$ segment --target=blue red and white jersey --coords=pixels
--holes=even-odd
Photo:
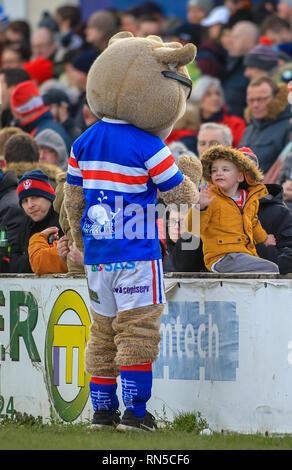
[[[81,222],[81,226],[84,242],[84,264],[93,264],[123,261],[160,259],[161,255],[156,221],[157,217],[155,206],[157,199],[157,189],[163,192],[171,189],[181,183],[183,176],[176,164],[170,150],[159,137],[147,133],[123,121],[112,120],[104,118],[84,132],[73,144],[69,161],[67,180],[69,184],[83,187],[86,206]]]

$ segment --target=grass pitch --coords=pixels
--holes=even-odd
[[[292,435],[274,436],[266,436],[261,434],[251,435],[232,433],[213,433],[207,436],[199,433],[206,428],[207,422],[199,415],[187,413],[178,416],[173,422],[164,422],[155,433],[141,432],[132,432],[122,433],[115,430],[108,430],[98,431],[89,429],[89,423],[63,424],[65,423],[52,422],[48,424],[43,424],[41,419],[36,419],[30,416],[17,414],[13,419],[3,419],[0,423],[0,450],[74,450],[121,451],[178,450],[182,451],[209,450],[292,450]]]

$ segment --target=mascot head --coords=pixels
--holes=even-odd
[[[171,131],[176,121],[184,114],[186,106],[186,100],[191,91],[191,82],[186,65],[194,60],[196,53],[196,47],[190,43],[184,46],[175,42],[165,43],[157,36],[149,36],[145,38],[138,38],[127,32],[120,32],[112,37],[107,48],[98,57],[93,64],[89,72],[87,82],[87,99],[92,112],[100,119],[104,117],[125,121],[145,131],[159,136],[164,139]]]

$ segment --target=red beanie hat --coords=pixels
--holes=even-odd
[[[26,63],[23,65],[23,69],[27,71],[30,76],[31,80],[35,80],[38,84],[41,84],[47,80],[52,79],[53,77],[53,66],[52,61],[49,60],[41,57]]]
[[[11,98],[11,108],[14,113],[24,116],[30,113],[41,109],[45,106],[41,96],[38,88],[33,81],[28,80],[20,83],[16,86],[12,93]]]

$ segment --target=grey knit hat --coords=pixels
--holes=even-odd
[[[188,3],[188,7],[194,6],[198,6],[197,7],[208,15],[214,6],[214,4],[213,0],[189,0]]]
[[[68,166],[68,160],[69,158],[67,148],[65,143],[61,136],[55,131],[51,129],[45,129],[35,136],[35,140],[40,148],[47,148],[51,149],[55,151],[58,157],[57,165],[64,171],[66,171]]]
[[[251,49],[245,57],[244,62],[245,67],[256,68],[262,70],[269,71],[278,66],[278,53],[271,45],[260,43]]]

